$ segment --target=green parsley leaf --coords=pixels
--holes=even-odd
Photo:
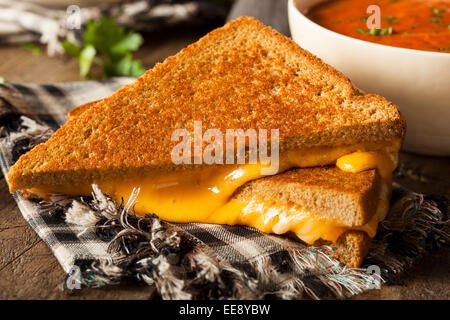
[[[367,30],[365,30],[361,28],[357,28],[356,30],[355,28],[355,31],[361,34],[366,34],[370,32]]]
[[[378,36],[380,33],[380,29],[372,28],[369,32],[370,34],[374,36]]]
[[[68,40],[64,40],[62,43],[62,46],[65,51],[65,52],[73,57],[78,57],[81,51],[81,47],[80,46],[73,43]]]
[[[25,49],[30,51],[34,56],[39,56],[41,53],[41,49],[39,47],[32,43],[23,43],[25,44],[21,44],[21,47]]]
[[[143,39],[141,35],[140,34],[129,32],[131,33],[126,34],[123,38],[111,47],[111,52],[115,54],[119,54],[120,55],[125,54],[129,51],[134,51],[138,49],[141,45],[143,43]]]
[[[397,18],[398,17],[392,16],[387,16],[383,18],[390,24],[398,24],[397,20],[396,22]]]
[[[388,35],[392,34],[393,32],[393,28],[391,27],[387,28],[380,29],[374,28],[373,28],[369,30],[365,30],[361,28],[359,28],[355,29],[355,31],[361,34],[369,34],[373,36]]]
[[[96,54],[96,50],[93,45],[87,45],[80,53],[78,58],[80,66],[80,74],[85,77],[88,77],[92,63],[94,60]]]
[[[84,48],[72,43],[67,40],[63,42],[63,47],[68,55],[78,57],[80,65],[80,73],[86,77],[91,77],[90,70],[92,63],[99,64],[103,70],[103,77],[124,76],[141,76],[145,71],[140,62],[132,59],[131,52],[135,51],[143,44],[143,39],[141,35],[132,31],[127,30],[122,26],[116,26],[115,19],[110,17],[103,16],[100,21],[92,20],[87,23],[83,41]]]
[[[441,20],[437,18],[430,18],[430,22],[438,24],[442,21]]]
[[[130,53],[127,53],[118,63],[112,64],[107,65],[105,69],[104,69],[106,78],[112,75],[127,76],[134,76],[136,77],[142,75],[145,71],[140,61],[135,60],[133,61]]]
[[[446,48],[438,48],[437,51],[442,52],[446,51],[450,51],[450,46]]]
[[[431,8],[430,9],[432,13],[432,16],[441,18],[442,17],[442,13],[445,11],[443,9]]]
[[[392,27],[388,27],[390,28],[385,28],[381,29],[380,34],[381,35],[388,35],[392,34],[393,30]]]

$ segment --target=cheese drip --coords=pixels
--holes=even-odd
[[[154,213],[165,221],[184,223],[190,222],[219,223],[214,221],[215,212],[227,204],[233,193],[241,186],[249,181],[264,177],[261,173],[262,164],[226,165],[214,167],[206,167],[202,169],[176,172],[150,177],[136,177],[132,179],[127,179],[120,182],[114,181],[99,183],[100,188],[120,202],[123,198],[126,203],[134,187],[141,189],[135,204],[134,209],[137,214]],[[307,167],[324,165],[337,162],[344,171],[363,169],[378,168],[388,182],[390,173],[395,166],[387,152],[376,152],[372,155],[365,156],[366,152],[348,152],[352,147],[345,147],[311,152],[296,152],[285,154],[280,160],[280,172],[296,167]],[[363,167],[357,163],[362,160],[366,161]]]
[[[253,204],[230,201],[231,195],[246,182],[263,177],[261,173],[262,164],[257,164],[206,166],[201,169],[184,170],[161,174],[126,177],[120,180],[92,181],[98,184],[101,190],[114,198],[117,202],[128,201],[133,189],[140,188],[139,194],[134,205],[134,211],[138,214],[154,213],[166,221],[183,223],[192,222],[227,224],[239,224],[251,226],[266,232],[283,233],[289,231],[295,232],[300,238],[309,243],[318,237],[324,237],[332,241],[344,229],[332,222],[316,221],[311,213],[303,211],[302,208],[285,208],[281,211],[264,204],[267,209],[264,214],[255,210],[254,214],[249,214]],[[377,168],[386,185],[390,185],[392,171],[396,165],[396,159],[388,152],[396,152],[395,146],[389,150],[379,145],[356,145],[330,148],[313,148],[287,152],[280,155],[279,172],[298,167],[311,167],[334,164],[344,171],[355,172]],[[59,186],[27,189],[29,192],[43,196],[50,193],[60,193],[78,195],[89,195],[91,191],[91,184],[75,186]],[[286,215],[288,211],[291,218],[282,220],[280,213]],[[372,235],[376,229],[367,227],[367,232]],[[388,206],[388,198],[380,206]],[[282,221],[295,221],[287,225]],[[302,224],[296,223],[301,220]]]
[[[374,214],[370,220],[362,226],[350,227],[345,226],[335,221],[317,219],[315,214],[296,205],[265,200],[254,198],[250,200],[232,199],[207,219],[204,223],[212,223],[234,225],[244,225],[253,227],[267,233],[283,234],[289,231],[295,233],[298,238],[308,244],[312,244],[319,239],[334,242],[345,232],[349,230],[358,230],[366,232],[370,237],[374,237],[377,229],[378,223],[384,219],[389,209],[390,189],[387,185],[383,183],[378,205]]]
[[[350,228],[333,221],[316,219],[314,213],[308,211],[294,205],[281,204],[276,202],[259,201],[255,199],[247,202],[234,199],[228,200],[237,188],[249,181],[260,178],[261,164],[245,165],[230,168],[224,167],[209,170],[205,169],[198,172],[192,172],[178,176],[167,175],[156,180],[142,181],[138,184],[147,195],[138,199],[135,208],[136,213],[155,212],[161,219],[176,222],[195,222],[234,225],[244,225],[256,228],[267,233],[283,234],[289,231],[293,232],[304,242],[312,244],[319,239],[335,242],[345,232],[351,229],[365,231],[370,237],[374,237],[377,229],[378,223],[384,219],[389,209],[390,189],[392,173],[396,165],[396,157],[384,151],[374,152],[366,152],[358,151],[337,158],[336,164],[341,170],[354,173],[377,168],[383,181],[379,202],[375,212],[370,221],[364,225]],[[296,163],[296,155],[289,155],[279,166],[283,171],[292,167],[303,166],[312,160],[304,158]],[[136,185],[135,180],[133,183],[115,187],[116,193],[122,196],[128,194],[132,185]],[[329,156],[322,156],[328,162]]]

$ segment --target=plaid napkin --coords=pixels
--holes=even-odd
[[[68,290],[77,288],[80,284],[92,287],[116,284],[125,281],[133,281],[155,286],[162,299],[252,299],[275,298],[289,299],[312,298],[316,299],[349,297],[391,283],[413,263],[432,250],[450,243],[447,197],[437,195],[425,196],[394,185],[391,213],[381,226],[362,268],[349,268],[338,261],[336,254],[329,246],[311,247],[281,236],[265,234],[251,227],[202,224],[198,223],[178,224],[161,221],[154,215],[139,217],[132,214],[132,202],[138,194],[136,189],[129,203],[116,203],[94,185],[92,197],[72,197],[56,195],[49,202],[25,199],[18,191],[13,195],[23,216],[50,248],[67,274],[65,285]],[[72,107],[107,96],[133,79],[119,79],[48,85],[26,85],[10,84],[0,85],[0,139],[1,165],[5,178],[10,167],[20,156],[37,144],[47,140],[54,130],[65,123],[64,116]]]

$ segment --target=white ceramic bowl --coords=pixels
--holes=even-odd
[[[310,8],[325,0],[298,0],[295,5],[293,0],[289,0],[288,7],[289,21],[292,37],[300,46],[314,54],[346,75],[359,88],[366,92],[380,94],[399,106],[407,122],[407,134],[403,150],[430,155],[450,156],[450,54],[399,48],[382,45],[356,39],[336,33],[320,26],[305,16]]]

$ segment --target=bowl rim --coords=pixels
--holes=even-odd
[[[371,47],[375,49],[384,49],[406,53],[410,54],[423,55],[433,57],[445,57],[450,58],[450,53],[438,52],[398,47],[375,43],[364,40],[359,39],[344,35],[328,29],[318,24],[309,18],[300,11],[297,7],[294,2],[296,0],[288,0],[288,11],[292,10],[301,18],[314,27],[321,31],[324,31],[331,34],[332,36],[361,45],[365,45]]]

